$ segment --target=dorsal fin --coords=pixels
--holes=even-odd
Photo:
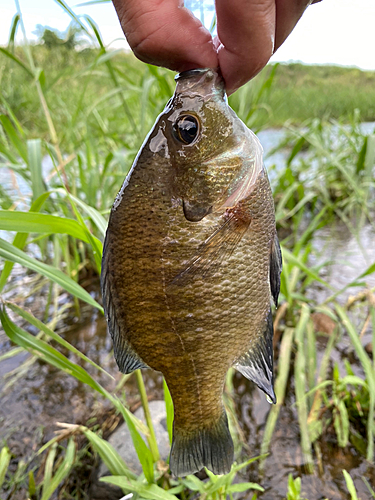
[[[270,253],[270,286],[273,299],[277,308],[278,303],[278,299],[280,288],[280,276],[282,269],[282,256],[280,246],[278,239],[276,232],[274,238],[271,244]]]
[[[103,249],[102,270],[100,279],[103,301],[103,305],[107,321],[109,332],[112,338],[114,350],[114,355],[118,366],[121,372],[127,374],[132,372],[139,368],[146,368],[148,367],[135,352],[127,339],[127,333],[117,320],[116,313],[112,298],[112,286],[109,260],[110,250],[108,247],[108,240],[109,236],[107,231]]]
[[[239,358],[234,366],[240,373],[253,382],[269,397],[275,405],[276,399],[273,386],[273,326],[272,313],[270,310],[266,320],[262,327],[262,331],[258,338],[253,344],[249,350]]]

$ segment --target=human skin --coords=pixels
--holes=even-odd
[[[232,93],[256,75],[267,64],[272,54],[283,44],[309,4],[321,0],[246,0],[216,0],[217,28],[218,35],[213,40],[210,33],[190,11],[183,6],[183,0],[113,0],[121,25],[128,42],[136,57],[145,62],[180,72],[195,68],[219,67],[224,78],[228,95]]]

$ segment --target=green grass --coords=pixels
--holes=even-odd
[[[272,112],[272,118],[269,123],[273,126],[281,126],[287,121],[296,124],[301,124],[306,120],[315,118],[326,119],[339,119],[346,122],[350,121],[354,108],[359,110],[362,121],[375,121],[375,71],[363,71],[359,69],[325,65],[321,66],[317,65],[310,66],[301,64],[280,64],[276,76],[272,92],[268,104]]]

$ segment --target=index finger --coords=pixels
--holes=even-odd
[[[267,63],[274,52],[285,40],[291,32],[308,5],[320,0],[230,0],[216,0],[218,40],[218,54],[221,71],[225,80],[228,94],[233,92],[257,74]]]
[[[220,68],[225,81],[228,94],[232,93],[258,73],[267,63],[273,52],[275,36],[275,25],[276,13],[275,0],[254,0],[250,2],[246,0],[216,0],[217,24],[217,30],[219,43],[217,48]]]
[[[216,68],[218,64],[217,54],[214,48],[211,34],[204,28],[199,20],[187,9],[183,5],[183,0],[113,0],[123,30],[129,44],[136,56],[142,61],[171,69],[179,72],[199,67],[207,67]]]

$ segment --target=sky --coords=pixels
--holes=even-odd
[[[336,64],[348,66],[356,66],[364,69],[375,70],[375,0],[325,0],[309,7],[295,29],[283,45],[272,58],[273,61],[299,61],[310,64]],[[36,40],[36,36],[33,32],[38,24],[45,25],[62,31],[66,29],[70,21],[69,17],[54,0],[19,0],[28,39]],[[115,12],[111,2],[78,7],[79,0],[67,0],[67,4],[72,8],[77,15],[88,14],[95,20],[99,27],[103,40],[107,46],[115,48],[126,48],[127,46]],[[6,45],[7,43],[12,19],[16,12],[16,7],[13,0],[0,0],[0,45]],[[21,39],[20,29],[17,38]]]

